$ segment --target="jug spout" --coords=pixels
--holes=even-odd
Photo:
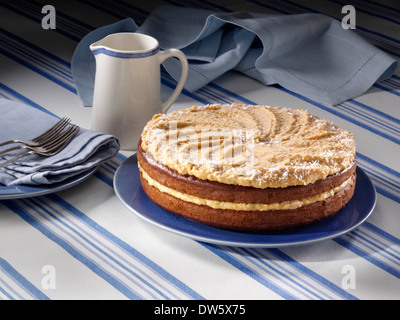
[[[103,39],[101,40],[100,40],[91,44],[89,47],[92,52],[95,50],[100,49],[98,48],[104,47],[103,43]]]
[[[95,56],[100,53],[112,52],[115,50],[107,44],[106,38],[104,38],[100,40],[93,43],[89,46],[90,49]]]
[[[93,54],[103,53],[114,56],[120,54],[141,54],[150,52],[154,55],[154,51],[159,51],[159,45],[157,40],[152,37],[143,34],[133,33],[116,33],[107,36],[104,38],[91,44],[90,49]]]

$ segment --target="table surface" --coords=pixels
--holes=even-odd
[[[355,230],[335,238],[308,245],[277,248],[245,248],[206,243],[175,234],[151,224],[134,214],[121,203],[113,188],[113,177],[118,167],[132,152],[121,151],[113,160],[101,166],[95,175],[75,187],[52,194],[31,198],[0,201],[0,299],[293,299],[400,299],[400,78],[399,71],[392,78],[376,84],[361,96],[335,106],[321,104],[277,86],[266,86],[241,74],[229,72],[195,93],[183,92],[170,110],[211,103],[240,102],[303,108],[354,132],[357,143],[358,165],[374,183],[377,193],[376,207],[368,220]],[[48,1],[0,1],[0,96],[25,103],[35,108],[44,108],[59,116],[69,116],[77,125],[90,128],[91,108],[81,106],[70,71],[71,58],[80,39],[92,30],[130,16],[140,25],[152,9],[161,4],[176,4],[176,1],[114,2],[107,0],[51,1],[56,10],[56,30],[44,30],[41,26],[41,9]],[[395,1],[368,1],[359,7],[360,1],[277,1],[245,0],[205,2],[191,0],[180,3],[186,6],[201,7],[217,11],[240,10],[285,14],[320,12],[342,20],[342,5],[352,3],[357,11],[356,32],[398,60],[400,56],[400,4]],[[167,94],[170,89],[163,86],[163,93]],[[163,74],[164,84],[169,76]]]

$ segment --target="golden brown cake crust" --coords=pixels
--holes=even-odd
[[[355,173],[353,173],[351,183],[344,189],[340,191],[333,196],[324,200],[303,206],[297,209],[261,211],[241,211],[221,209],[216,209],[203,205],[199,205],[178,199],[166,193],[161,192],[156,188],[148,184],[147,180],[143,179],[142,173],[140,176],[143,189],[149,198],[166,210],[179,215],[185,218],[216,227],[242,231],[278,230],[291,228],[312,223],[331,216],[344,207],[353,195],[355,186]]]

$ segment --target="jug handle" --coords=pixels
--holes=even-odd
[[[168,49],[159,52],[160,64],[168,58],[175,57],[179,59],[181,63],[182,68],[180,78],[174,91],[171,95],[162,105],[161,109],[163,113],[167,112],[173,102],[177,99],[183,88],[187,78],[188,72],[188,62],[186,57],[184,53],[177,49]]]

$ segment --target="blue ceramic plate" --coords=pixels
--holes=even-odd
[[[61,182],[49,185],[37,185],[39,186],[31,185],[27,185],[5,186],[0,183],[0,200],[7,200],[25,198],[40,196],[64,190],[74,186],[84,181],[90,177],[98,168],[94,168],[87,171],[67,179]]]
[[[289,231],[269,233],[249,233],[232,231],[215,228],[186,219],[163,209],[148,198],[141,187],[136,154],[125,160],[117,170],[114,179],[114,188],[118,197],[127,208],[140,217],[157,226],[176,234],[204,242],[230,246],[253,247],[279,247],[305,245],[337,237],[354,229],[363,223],[372,212],[376,202],[376,194],[375,189],[370,179],[361,169],[357,167],[357,179],[355,193],[353,197],[346,206],[335,215],[324,220]]]

